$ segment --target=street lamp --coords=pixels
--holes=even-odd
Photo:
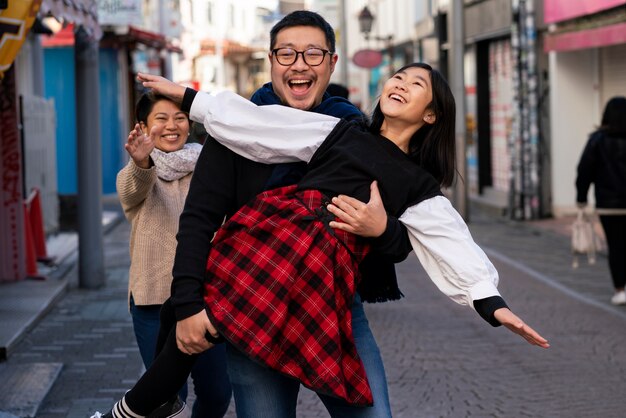
[[[364,36],[366,40],[372,39],[385,42],[385,48],[388,52],[389,56],[389,75],[392,76],[394,72],[393,65],[393,34],[385,36],[376,36],[370,37],[370,33],[372,28],[373,21],[375,20],[375,16],[372,14],[367,5],[359,12],[358,18],[360,31]]]
[[[366,40],[369,39],[369,34],[371,31],[372,25],[374,20],[374,16],[366,5],[361,11],[358,16],[359,25],[360,29],[360,32],[364,34]]]

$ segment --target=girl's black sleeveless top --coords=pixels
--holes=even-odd
[[[398,217],[409,207],[429,198],[442,194],[437,180],[413,161],[391,141],[380,135],[372,134],[360,123],[341,120],[313,156],[308,165],[308,171],[299,183],[299,189],[316,189],[331,197],[341,194],[351,196],[365,202],[370,200],[370,185],[373,180],[377,180],[383,202],[388,213]]]

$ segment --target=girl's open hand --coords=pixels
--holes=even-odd
[[[173,82],[163,77],[145,73],[137,73],[137,80],[142,82],[143,86],[152,90],[156,93],[166,96],[179,105],[181,104],[185,91],[186,87]]]
[[[521,336],[528,341],[531,345],[535,345],[544,348],[549,348],[550,346],[547,340],[523,321],[508,308],[501,308],[494,311],[494,316],[500,323],[513,332]]]

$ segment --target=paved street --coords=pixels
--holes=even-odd
[[[605,256],[600,256],[596,265],[590,267],[583,261],[579,269],[572,270],[567,238],[537,225],[498,221],[476,214],[470,228],[476,240],[485,249],[501,275],[500,290],[512,309],[551,341],[552,348],[545,350],[530,346],[508,330],[490,327],[469,308],[456,305],[441,294],[428,279],[413,255],[399,266],[401,285],[406,297],[398,302],[367,306],[368,316],[381,348],[387,371],[394,417],[626,417],[626,308],[610,306],[611,287]],[[96,409],[105,410],[131,386],[141,372],[140,361],[126,304],[126,284],[128,264],[128,224],[123,221],[105,236],[107,286],[97,291],[71,289],[22,341],[7,361],[6,365],[63,364],[60,372],[37,414],[38,418],[87,417]],[[304,390],[297,410],[299,417],[324,417],[328,414],[312,394]],[[232,404],[228,417],[235,417]]]

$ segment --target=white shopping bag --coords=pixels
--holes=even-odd
[[[586,255],[589,264],[595,264],[597,251],[602,247],[601,238],[596,234],[593,223],[592,217],[586,213],[582,208],[579,207],[576,220],[572,223],[572,238],[571,243],[573,258],[572,267],[575,268],[579,267],[578,256],[581,255]]]

